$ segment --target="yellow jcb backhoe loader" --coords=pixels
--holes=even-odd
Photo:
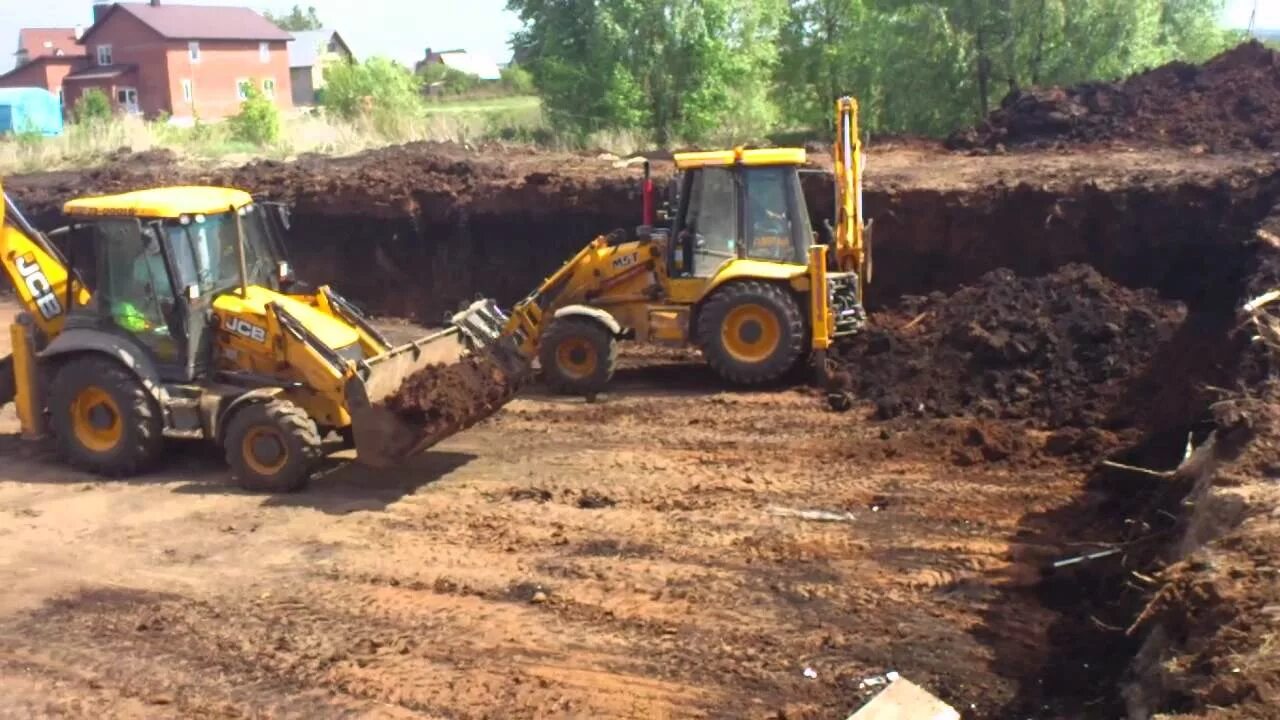
[[[23,217],[6,193],[0,221],[0,260],[24,309],[11,328],[13,355],[0,361],[0,403],[15,401],[24,436],[38,440],[51,430],[60,453],[75,466],[103,475],[128,476],[147,470],[162,455],[164,437],[206,439],[222,444],[235,479],[246,489],[286,492],[301,487],[313,472],[326,434],[335,432],[354,445],[360,462],[389,465],[440,440],[449,430],[429,435],[376,405],[413,373],[431,363],[456,361],[472,344],[472,332],[491,343],[506,320],[490,302],[479,301],[457,316],[457,326],[394,348],[353,305],[325,286],[310,290],[294,279],[283,250],[289,212],[283,206],[257,203],[244,191],[210,187],[170,187],[69,201],[63,208],[74,224],[43,236]]]
[[[545,380],[556,391],[589,396],[604,390],[613,374],[618,339],[630,336],[639,342],[698,347],[717,374],[734,384],[753,385],[780,378],[808,355],[820,372],[827,372],[826,352],[834,338],[856,332],[864,322],[862,292],[871,279],[870,228],[863,225],[861,194],[862,153],[858,136],[856,101],[846,96],[836,102],[834,147],[837,219],[828,242],[816,242],[798,173],[807,160],[804,149],[743,149],[675,154],[674,162],[681,174],[672,206],[671,228],[653,227],[652,183],[645,174],[643,224],[631,240],[621,234],[597,237],[513,309],[503,334],[521,358],[537,357]]]

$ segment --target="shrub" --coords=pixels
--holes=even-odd
[[[508,93],[515,95],[527,95],[535,93],[533,78],[530,72],[520,67],[512,65],[501,70],[501,81],[504,88]]]
[[[84,91],[74,106],[74,116],[77,122],[86,124],[103,123],[110,120],[112,113],[111,102],[105,92],[95,87]]]
[[[362,63],[337,63],[327,66],[324,72],[326,83],[322,104],[330,112],[349,119],[365,114],[377,107],[380,112],[401,113],[416,113],[422,109],[421,88],[422,80],[401,66],[383,58],[373,57]]]
[[[480,85],[481,79],[477,76],[448,66],[442,63],[434,63],[426,66],[421,73],[422,80],[428,85],[434,85],[439,83],[443,90],[444,94],[459,95],[469,92]]]
[[[228,120],[235,139],[263,146],[276,142],[280,136],[280,114],[273,101],[261,93],[252,81],[246,87],[247,98],[242,102],[240,112]]]

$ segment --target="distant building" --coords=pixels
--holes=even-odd
[[[25,28],[19,30],[18,49],[15,54],[16,66],[12,71],[0,77],[0,86],[15,87],[41,88],[55,94],[61,99],[63,79],[79,64],[86,53],[85,47],[77,42],[83,33],[83,28],[72,28]]]
[[[153,116],[168,114],[176,118],[218,119],[237,113],[251,83],[282,108],[293,106],[287,46],[292,37],[249,8],[164,4],[159,0],[146,3],[94,4],[93,24],[81,35],[70,31],[80,52],[72,54],[69,44],[64,47],[66,29],[57,29],[58,37],[41,39],[39,30],[21,30],[19,54],[26,62],[0,78],[0,87],[42,87],[63,97],[65,106],[72,106],[89,89],[102,90],[119,111]],[[34,55],[48,41],[53,43],[54,55]]]
[[[335,30],[324,29],[312,31],[293,31],[293,38],[288,47],[293,102],[295,106],[309,106],[317,104],[317,91],[324,87],[324,68],[336,62],[354,61],[353,53],[339,34]]]
[[[474,53],[461,49],[457,49],[435,52],[431,48],[427,48],[423,59],[416,64],[414,72],[421,72],[428,66],[435,64],[442,64],[446,66],[478,77],[483,80],[498,80],[502,77],[499,65],[491,59],[481,54]]]

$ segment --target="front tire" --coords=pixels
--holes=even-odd
[[[49,406],[52,428],[60,455],[72,466],[101,475],[124,477],[136,475],[152,467],[160,456],[163,446],[163,426],[159,407],[133,372],[111,359],[91,356],[71,359],[57,373],[51,389]]]
[[[241,488],[254,492],[294,492],[305,487],[323,454],[321,438],[314,421],[298,406],[286,400],[275,399],[265,402],[254,403],[237,411],[231,419],[224,437],[224,448],[233,479]]]
[[[601,323],[588,317],[568,316],[554,320],[540,341],[539,358],[544,381],[551,390],[560,394],[591,396],[604,391],[614,374],[617,357],[617,341],[612,332]]]
[[[805,329],[801,310],[793,296],[784,288],[767,282],[747,281],[728,284],[715,291],[699,312],[695,337],[712,369],[724,379],[739,385],[755,385],[775,380],[791,370],[804,353]]]

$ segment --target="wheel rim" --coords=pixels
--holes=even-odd
[[[772,356],[781,342],[781,327],[777,317],[770,309],[762,305],[752,303],[737,306],[731,309],[726,316],[721,328],[721,338],[723,346],[731,357],[740,362],[751,363],[763,362]]]
[[[288,449],[280,432],[274,428],[264,427],[254,427],[246,434],[242,444],[242,455],[248,467],[254,472],[260,475],[272,475],[280,471],[288,461]]]
[[[563,374],[574,379],[584,379],[594,374],[598,365],[598,355],[593,344],[583,337],[572,337],[561,341],[557,348],[557,363]]]
[[[123,423],[119,407],[112,396],[103,389],[96,386],[87,386],[78,393],[72,402],[71,411],[73,430],[77,440],[83,447],[95,452],[108,452],[119,444],[123,436]]]

